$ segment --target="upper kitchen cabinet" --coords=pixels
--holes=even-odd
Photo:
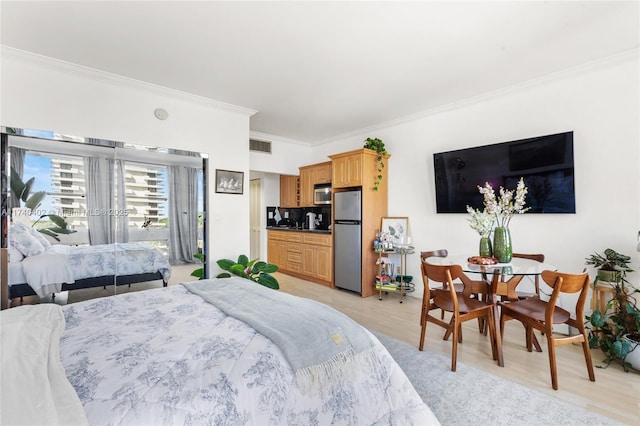
[[[280,175],[280,207],[286,207],[288,208],[299,207],[300,203],[300,180],[299,176],[291,175]]]
[[[314,199],[313,194],[315,185],[330,183],[332,178],[332,162],[325,162],[316,164],[300,167],[300,207],[310,207],[314,206]]]
[[[373,188],[378,175],[378,155],[375,151],[363,148],[330,156],[332,163],[332,188],[342,188],[362,186],[365,189]],[[389,155],[383,157],[383,162],[386,166]],[[386,175],[384,168],[381,174]]]

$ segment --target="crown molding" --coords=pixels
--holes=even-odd
[[[367,127],[348,132],[329,138],[318,141],[312,145],[317,146],[348,138],[360,136],[424,118],[445,112],[454,110],[502,97],[506,95],[541,85],[572,77],[599,69],[606,68],[624,62],[633,60],[640,61],[640,48],[635,48],[623,52],[552,73],[516,84],[468,98],[443,105]]]
[[[226,103],[208,98],[142,81],[102,71],[92,68],[10,47],[2,45],[0,45],[0,52],[3,59],[12,59],[33,64],[46,69],[71,74],[96,81],[122,87],[140,90],[146,90],[162,96],[167,96],[178,99],[182,101],[195,103],[204,106],[241,114],[249,117],[258,112],[257,110]]]

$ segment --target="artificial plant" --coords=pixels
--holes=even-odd
[[[640,293],[626,278],[626,274],[634,271],[629,267],[630,257],[619,253],[611,249],[606,249],[603,255],[596,253],[585,259],[587,263],[603,270],[614,271],[613,280],[609,281],[613,290],[613,297],[606,304],[605,313],[596,308],[591,315],[586,316],[589,329],[589,344],[591,348],[600,348],[606,356],[604,360],[607,366],[614,361],[620,363],[626,372],[632,366],[624,360],[630,352],[640,345],[640,309],[637,305],[636,295]],[[596,278],[593,285],[597,284],[598,278]]]
[[[278,266],[256,259],[249,261],[248,257],[241,254],[236,262],[229,259],[220,259],[216,262],[220,268],[229,272],[224,272],[217,275],[217,278],[230,278],[231,274],[254,281],[266,287],[274,289],[279,289],[279,283],[271,274],[279,270]]]
[[[372,138],[368,137],[365,141],[364,148],[373,150],[377,152],[377,158],[378,164],[376,180],[374,183],[373,191],[377,191],[380,183],[382,180],[383,176],[382,172],[384,168],[384,157],[387,153],[385,146],[381,139],[377,138]]]
[[[46,194],[46,191],[39,191],[31,194],[31,190],[36,179],[33,177],[24,182],[13,167],[11,169],[10,184],[11,190],[20,203],[25,203],[21,207],[27,208],[32,212],[37,210]],[[36,230],[55,239],[57,241],[61,240],[57,237],[61,234],[70,234],[77,231],[69,229],[66,220],[61,216],[53,214],[41,214],[38,218],[32,225],[32,227],[45,218],[47,218],[55,225],[36,228]]]

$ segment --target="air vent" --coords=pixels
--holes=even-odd
[[[271,153],[271,142],[269,141],[262,141],[258,140],[250,139],[250,151],[254,151],[267,153]]]

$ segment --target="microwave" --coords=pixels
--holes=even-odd
[[[313,194],[313,203],[317,205],[331,204],[332,200],[332,192],[330,184],[323,184],[321,185],[315,185]]]

